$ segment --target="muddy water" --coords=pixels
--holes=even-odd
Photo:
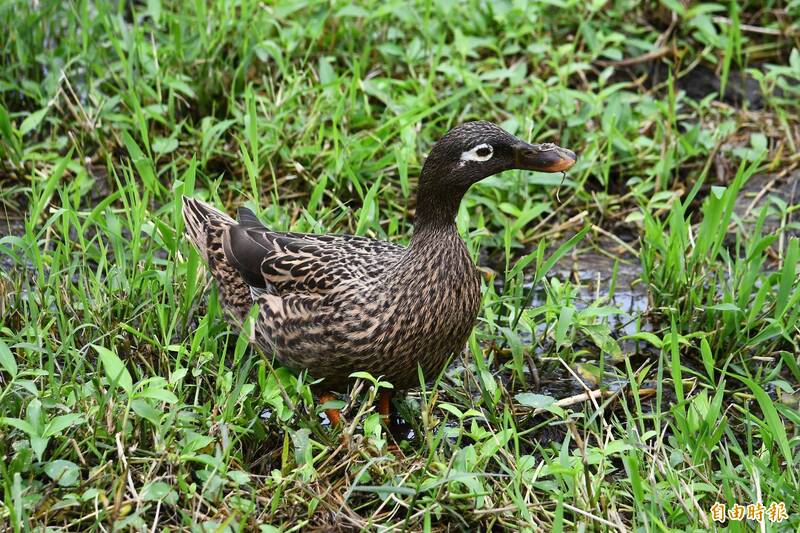
[[[554,266],[549,275],[563,281],[568,281],[579,288],[576,308],[581,309],[601,299],[608,305],[618,308],[622,313],[608,317],[610,329],[622,335],[633,334],[636,330],[635,318],[641,315],[647,308],[648,303],[646,287],[640,283],[640,262],[633,254],[620,255],[617,259],[595,252],[585,252],[573,257],[565,258]],[[536,291],[532,306],[543,305],[545,296],[543,291]],[[615,263],[617,264],[616,286],[611,294]],[[601,241],[601,246],[605,249],[612,249],[614,244]]]
[[[762,232],[766,235],[777,232],[782,227],[786,227],[786,237],[800,237],[800,221],[797,215],[793,216],[788,213],[782,213],[781,206],[793,206],[800,202],[800,171],[791,173],[767,174],[753,175],[743,187],[735,202],[734,211],[737,217],[741,219],[747,228],[752,227],[758,218],[763,207],[767,206],[768,212]]]

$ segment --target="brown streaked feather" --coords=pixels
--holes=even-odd
[[[184,196],[182,209],[186,233],[208,265],[209,270],[217,283],[222,305],[226,312],[239,324],[243,321],[253,304],[253,299],[249,285],[244,281],[238,271],[227,261],[223,248],[224,235],[230,227],[236,224],[234,220],[224,213],[198,200]]]
[[[360,369],[387,378],[401,389],[417,384],[417,364],[428,379],[436,374],[450,355],[461,350],[471,330],[478,310],[481,282],[454,225],[432,238],[414,239],[408,248],[364,237],[345,235],[320,235],[269,231],[248,209],[240,209],[237,222],[200,201],[184,199],[184,211],[189,239],[201,250],[218,285],[225,310],[240,324],[254,302],[259,308],[255,328],[255,342],[287,367],[297,370],[308,369],[315,378],[324,378],[326,386],[333,390],[345,389],[350,373]]]
[[[365,237],[346,235],[320,235],[272,231],[262,225],[248,209],[239,209],[240,224],[231,226],[224,244],[226,254],[230,262],[251,286],[261,289],[270,288],[275,294],[306,293],[324,294],[343,284],[360,281],[365,282],[378,277],[402,255],[404,248],[394,244]]]
[[[223,212],[218,210],[199,200],[185,196],[182,197],[182,210],[185,227],[185,232],[196,248],[205,260],[207,260],[207,228],[209,223],[222,227],[228,227],[236,222]]]

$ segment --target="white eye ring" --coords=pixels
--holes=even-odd
[[[493,150],[492,146],[486,143],[479,144],[472,149],[462,153],[460,158],[461,162],[474,161],[482,162],[490,159],[493,155]],[[487,149],[489,153],[486,153]]]

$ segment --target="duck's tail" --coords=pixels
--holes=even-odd
[[[233,219],[223,212],[199,200],[187,196],[183,196],[182,201],[182,210],[186,235],[195,246],[206,261],[208,261],[209,233],[211,231],[215,233],[235,223]]]
[[[237,224],[233,219],[223,212],[193,198],[183,196],[183,214],[186,235],[198,250],[207,264],[210,272],[216,281],[223,307],[234,319],[234,323],[241,324],[253,304],[253,300],[250,289],[239,273],[227,260],[224,250],[225,236],[230,227]]]

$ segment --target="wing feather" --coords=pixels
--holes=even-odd
[[[278,295],[298,294],[323,295],[344,284],[362,282],[379,276],[399,258],[405,248],[394,244],[365,237],[348,235],[320,235],[289,232],[274,232],[263,226],[249,209],[240,208],[237,217],[240,224],[229,226],[224,241],[225,254],[230,264],[236,268],[248,285]]]

